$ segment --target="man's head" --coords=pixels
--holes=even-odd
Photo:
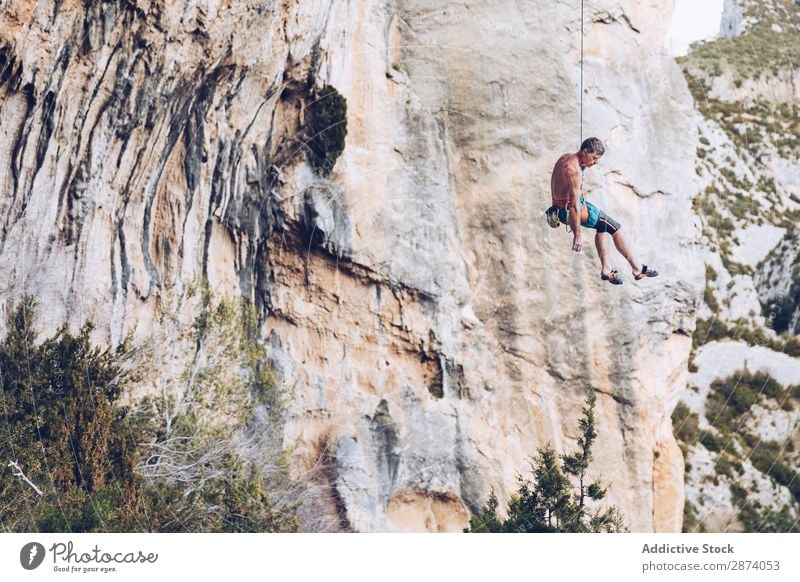
[[[587,168],[596,164],[605,152],[605,148],[601,140],[595,137],[590,137],[582,142],[578,156],[581,167]]]

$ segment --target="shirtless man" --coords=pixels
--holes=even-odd
[[[626,259],[631,266],[634,278],[638,280],[657,276],[658,272],[637,262],[626,240],[620,230],[620,224],[588,201],[583,198],[581,170],[595,165],[605,152],[604,144],[597,138],[592,137],[585,140],[581,145],[579,152],[564,154],[557,161],[552,173],[551,182],[552,206],[547,213],[556,213],[560,221],[570,226],[574,236],[572,250],[579,253],[583,245],[580,226],[596,229],[595,243],[601,264],[601,279],[616,285],[623,283],[617,271],[609,269],[606,235],[610,235],[618,252]]]

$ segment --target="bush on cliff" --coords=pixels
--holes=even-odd
[[[276,388],[252,342],[242,343],[242,381],[222,384],[216,370],[207,365],[193,365],[189,386],[182,391],[187,401],[146,399],[123,405],[124,396],[137,379],[121,365],[130,347],[124,345],[114,351],[91,346],[91,324],[84,325],[76,336],[65,326],[40,343],[34,330],[36,303],[27,296],[14,310],[7,323],[8,332],[0,345],[0,464],[0,530],[8,532],[39,531],[58,532],[131,531],[296,531],[296,497],[291,491],[280,450],[268,441],[269,429],[247,417],[237,418],[232,426],[208,424],[203,408],[237,400],[248,390],[263,404],[276,407]],[[232,341],[243,337],[218,324],[222,311],[218,309],[201,332],[207,336],[216,325]],[[255,460],[262,461],[270,454],[269,476]],[[230,438],[231,429],[236,428],[237,443]],[[227,361],[221,357],[217,361],[221,367]]]

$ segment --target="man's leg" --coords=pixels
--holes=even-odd
[[[608,254],[605,233],[596,232],[595,241],[596,247],[601,264],[601,275],[609,276],[610,270],[608,266]]]
[[[617,230],[612,236],[615,246],[618,251],[630,264],[635,274],[638,274],[641,270],[641,265],[636,260],[630,247],[621,230]]]

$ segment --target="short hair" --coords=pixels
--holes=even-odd
[[[597,153],[602,156],[605,152],[605,148],[602,142],[599,138],[594,137],[590,137],[583,141],[580,148],[580,151],[586,151],[590,153]]]

